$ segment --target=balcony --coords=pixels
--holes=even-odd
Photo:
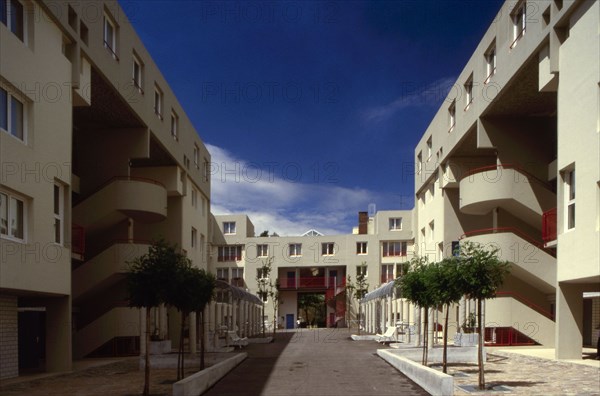
[[[116,240],[88,261],[74,270],[72,274],[72,294],[74,301],[94,293],[103,290],[119,281],[127,270],[127,263],[142,255],[147,253],[150,245],[150,241],[124,241]]]
[[[553,208],[543,213],[542,218],[542,239],[546,246],[547,246],[557,239],[557,208]]]
[[[83,261],[83,256],[85,252],[85,232],[84,228],[76,224],[72,224],[71,229],[71,252],[72,258]]]
[[[296,278],[289,277],[285,278],[280,278],[280,290],[323,290],[335,287],[333,286],[340,287],[345,283],[341,280],[337,286],[335,283],[336,277],[304,277]]]
[[[554,250],[545,248],[542,241],[525,233],[517,228],[511,227],[504,227],[500,228],[491,228],[469,231],[460,237],[460,241],[471,241],[485,247],[498,248],[498,257],[511,263],[511,273],[546,294],[551,294],[555,292],[556,276],[556,262]]]
[[[549,209],[556,205],[556,196],[548,184],[514,165],[493,165],[470,170],[460,181],[460,208],[463,213],[474,215],[485,215],[497,207],[503,208],[535,227],[539,227],[539,220],[545,210]]]
[[[113,178],[103,185],[95,192],[79,203],[73,209],[73,220],[88,231],[104,228],[115,224],[127,218],[131,218],[142,223],[151,223],[165,220],[167,213],[167,190],[162,184],[154,180],[127,176]]]

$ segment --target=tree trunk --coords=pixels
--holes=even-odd
[[[151,321],[151,316],[150,307],[146,307],[146,327],[145,342],[146,346],[145,351],[145,374],[143,396],[149,396],[150,376],[150,343]]]
[[[276,305],[277,303],[274,299],[273,302],[274,308],[273,312],[274,316],[273,323],[273,341],[275,338],[277,326],[277,309]]]
[[[266,332],[264,320],[264,314],[265,310],[264,305],[265,305],[263,300],[262,307],[261,321],[262,325],[262,337],[265,338],[265,332]]]
[[[200,370],[203,370],[205,367],[205,341],[204,336],[205,338],[204,329],[204,310],[200,311],[199,310],[200,322]]]
[[[477,298],[477,303],[478,328],[479,333],[478,352],[479,379],[479,389],[484,391],[485,387],[484,368],[483,358],[484,336],[483,331],[484,329],[482,321],[482,302],[481,298]]]
[[[359,300],[358,315],[358,335],[360,335],[361,327],[361,305]]]
[[[424,333],[423,337],[424,341],[423,346],[423,351],[422,364],[426,366],[427,366],[428,354],[427,355],[428,349],[428,338],[429,340],[428,333],[429,332],[428,327],[429,323],[428,318],[429,309],[428,307],[424,307],[424,316],[425,314],[424,321]]]
[[[443,332],[443,338],[444,336],[443,343],[443,373],[447,373],[447,344],[448,328],[449,314],[450,304],[446,304],[446,310],[444,327]]]
[[[181,314],[182,315],[181,324],[180,339],[178,359],[177,378],[178,381],[183,379],[184,373],[184,337],[185,333],[184,329],[187,315],[187,313],[182,311]]]

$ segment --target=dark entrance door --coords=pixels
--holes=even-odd
[[[286,314],[286,329],[293,329],[295,328],[294,321],[294,314]]]
[[[27,310],[18,312],[18,339],[19,361],[19,369],[24,370],[41,368],[41,363],[45,356],[45,311],[31,311]]]
[[[290,288],[295,288],[296,286],[296,272],[294,271],[288,271],[287,274],[287,287]]]

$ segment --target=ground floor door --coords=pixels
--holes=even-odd
[[[286,329],[294,329],[295,327],[295,325],[294,314],[286,314]]]
[[[45,311],[25,310],[18,313],[18,336],[19,370],[34,370],[40,368],[45,356]]]

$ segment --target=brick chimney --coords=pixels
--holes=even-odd
[[[369,218],[368,216],[368,212],[367,212],[362,211],[358,213],[358,234],[367,234],[368,232],[368,222]]]

